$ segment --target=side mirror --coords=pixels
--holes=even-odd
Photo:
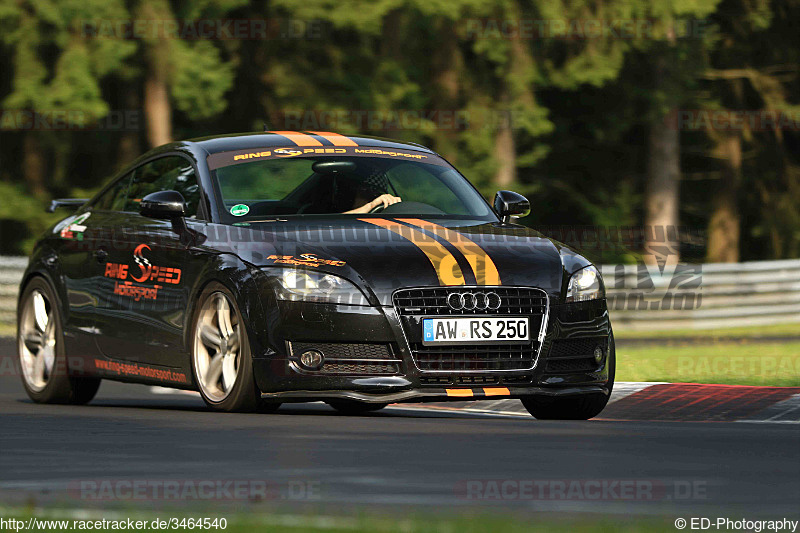
[[[494,201],[494,209],[501,217],[503,223],[511,223],[511,217],[523,217],[529,215],[531,209],[529,200],[521,195],[511,191],[502,190],[497,192]]]
[[[160,191],[149,194],[143,198],[140,204],[140,214],[149,218],[170,219],[184,217],[186,212],[186,203],[184,197],[179,192],[172,190]]]

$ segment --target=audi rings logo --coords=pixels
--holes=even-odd
[[[490,310],[495,311],[499,309],[501,305],[501,298],[496,292],[471,292],[455,293],[448,294],[447,303],[451,309],[458,311]]]

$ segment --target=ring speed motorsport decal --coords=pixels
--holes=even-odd
[[[134,265],[138,272],[131,271],[132,267],[126,264],[106,263],[104,276],[118,280],[115,284],[114,294],[130,297],[138,302],[141,298],[156,300],[158,296],[158,290],[163,286],[156,284],[151,286],[137,285],[142,283],[151,282],[167,284],[180,284],[182,270],[178,268],[152,265],[145,255],[145,251],[149,251],[150,247],[145,244],[139,244],[133,252]],[[133,281],[126,281],[129,277]]]

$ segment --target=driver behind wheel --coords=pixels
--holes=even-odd
[[[391,205],[401,202],[401,198],[387,193],[386,192],[388,181],[384,175],[380,174],[376,174],[361,183],[356,193],[353,204],[353,209],[344,212],[344,214],[366,214],[371,212],[378,207],[386,208]]]

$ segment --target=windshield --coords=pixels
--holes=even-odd
[[[393,215],[422,215],[430,217],[494,218],[486,202],[465,179],[446,162],[433,154],[408,150],[348,147],[319,149],[283,148],[219,153],[208,156],[209,167],[214,173],[225,210],[231,216],[241,220],[297,215],[357,215],[369,213]]]

